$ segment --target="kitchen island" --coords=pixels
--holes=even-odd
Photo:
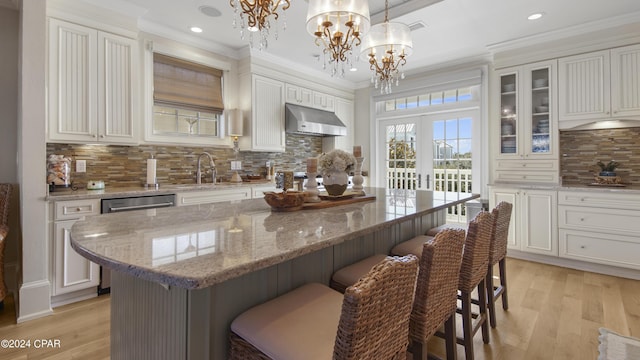
[[[328,283],[333,271],[375,253],[388,253],[393,246],[444,222],[448,208],[479,197],[475,194],[367,188],[366,193],[377,196],[375,200],[328,208],[281,213],[275,212],[261,199],[149,210],[93,216],[77,222],[71,229],[72,246],[81,255],[114,271],[111,294],[111,359],[226,359],[228,327],[231,321],[243,311],[308,282]]]

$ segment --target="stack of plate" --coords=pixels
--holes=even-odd
[[[515,153],[516,151],[516,140],[514,139],[503,139],[502,144],[501,152],[504,153]]]
[[[508,123],[504,123],[506,124],[502,124],[501,129],[501,134],[504,135],[513,135],[513,125]]]
[[[538,121],[537,128],[537,132],[540,133],[549,133],[549,119],[541,119],[539,120]]]

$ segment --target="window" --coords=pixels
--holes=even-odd
[[[154,105],[153,110],[153,134],[220,137],[220,124],[224,108],[222,98],[222,71],[211,67],[157,53],[153,53],[153,83],[154,87],[153,96]]]
[[[383,112],[390,112],[400,110],[411,109],[448,104],[456,105],[456,103],[477,100],[475,95],[479,90],[478,86],[471,86],[460,88],[423,94],[415,96],[399,97],[394,99],[379,101],[376,105],[378,110],[383,109]]]

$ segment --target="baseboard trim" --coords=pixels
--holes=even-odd
[[[92,298],[94,298],[98,296],[96,287],[92,287],[90,288],[70,293],[53,296],[51,298],[51,307],[54,308],[64,305],[85,300]]]
[[[50,282],[45,280],[26,283],[24,283],[20,286],[18,298],[16,302],[17,322],[19,323],[31,320],[49,315],[53,313],[50,303]]]
[[[530,253],[514,250],[508,250],[508,257],[542,263],[584,271],[592,272],[607,275],[625,278],[636,280],[640,280],[640,271],[636,270],[617,267],[600,264],[584,262],[576,260],[563,258]]]

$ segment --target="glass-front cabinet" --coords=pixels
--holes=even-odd
[[[491,135],[494,165],[493,180],[497,183],[503,182],[512,183],[559,183],[559,175],[558,125],[556,113],[557,97],[556,91],[557,69],[556,61],[548,61],[495,70],[492,79],[492,105]]]
[[[554,61],[525,65],[496,71],[496,77],[500,91],[499,96],[499,142],[498,156],[505,159],[514,158],[544,158],[556,152],[557,136],[553,133],[557,129],[552,110],[555,105],[553,87],[556,78]]]

